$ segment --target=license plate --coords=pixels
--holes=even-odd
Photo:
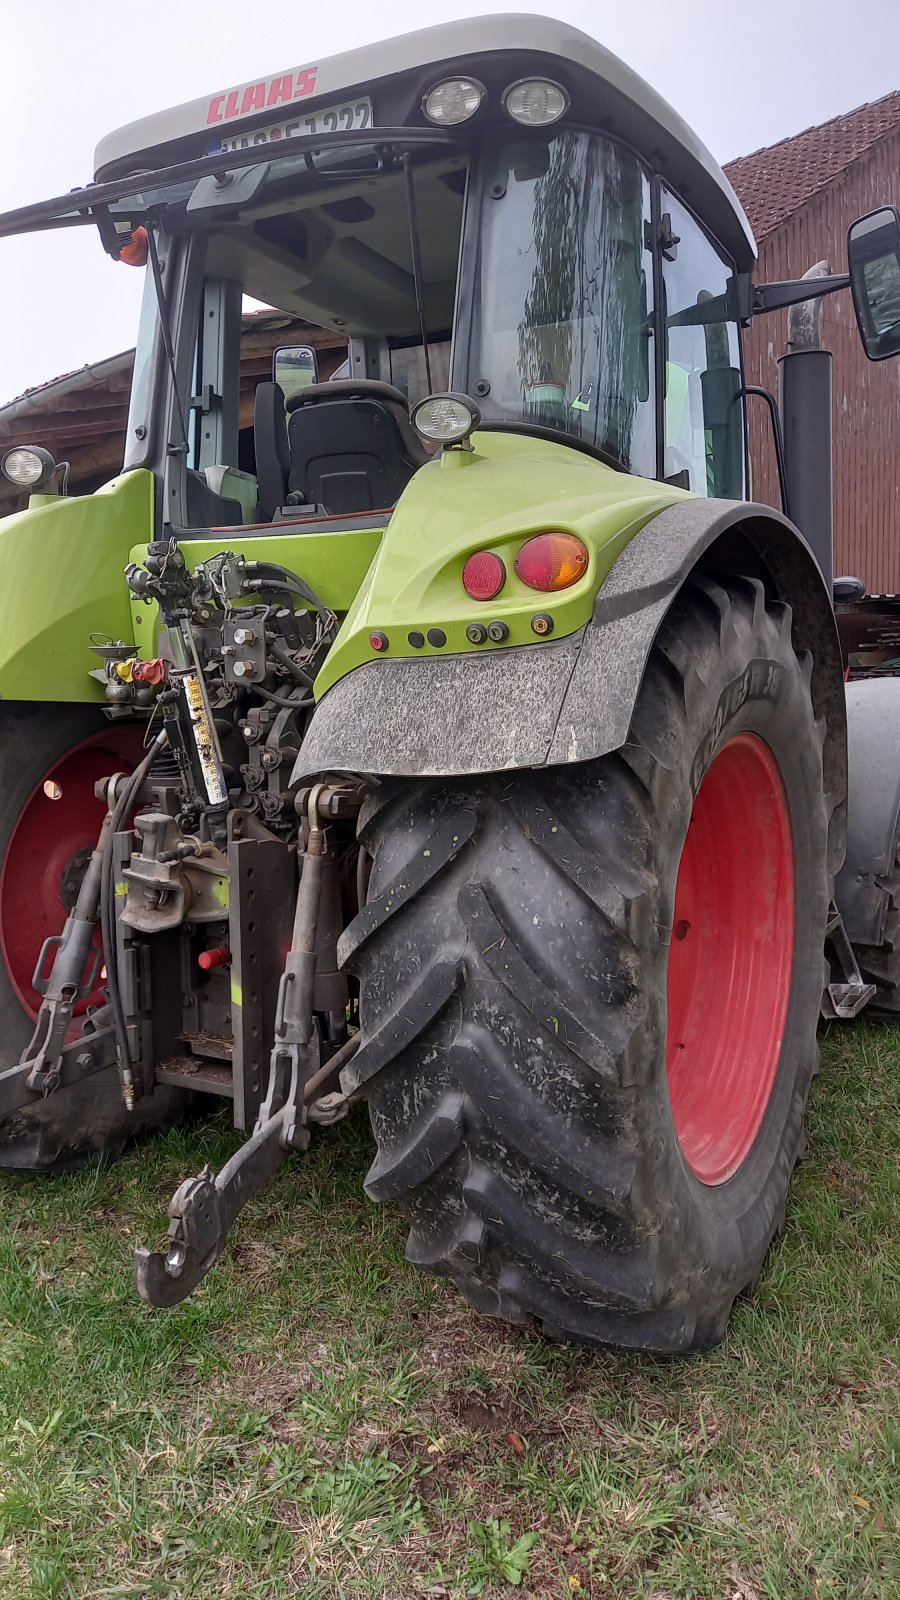
[[[360,97],[347,103],[314,111],[310,109],[286,121],[275,123],[252,132],[223,138],[215,151],[230,152],[246,149],[253,145],[262,145],[294,137],[321,134],[325,135],[340,131],[361,131],[372,127],[372,106],[369,97]]]

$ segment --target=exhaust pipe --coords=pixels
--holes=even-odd
[[[831,594],[833,577],[832,352],[821,347],[822,298],[816,298],[789,307],[786,354],[779,358],[779,401],[784,439],[786,478],[791,517],[812,548]],[[829,264],[821,260],[802,275],[806,280],[829,276]]]

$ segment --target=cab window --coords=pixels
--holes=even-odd
[[[661,189],[665,345],[664,356],[665,406],[664,478],[699,495],[741,499],[744,491],[744,435],[739,330],[734,322],[691,323],[691,314],[706,301],[723,296],[734,267],[716,248],[687,209],[669,191]]]

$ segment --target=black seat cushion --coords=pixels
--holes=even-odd
[[[402,394],[387,384],[348,381],[311,386],[293,396],[288,404],[289,492],[301,495],[307,503],[322,503],[330,514],[359,513],[393,506],[417,469],[431,458],[411,426]]]

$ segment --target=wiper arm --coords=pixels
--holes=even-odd
[[[177,374],[174,347],[167,303],[154,231],[153,227],[147,227],[147,237],[148,255],[156,298],[161,333],[171,379],[174,399],[181,430],[184,450],[188,449],[188,433],[177,381]]]
[[[232,172],[245,168],[316,153],[326,149],[371,147],[375,149],[420,147],[430,145],[446,147],[456,145],[457,141],[448,131],[422,128],[386,128],[371,130],[367,138],[359,132],[343,130],[328,134],[302,135],[264,146],[250,146],[245,150],[212,153],[150,172],[145,171],[103,183],[94,183],[46,201],[0,214],[0,238],[57,226],[75,226],[97,220],[97,214],[117,202],[132,198],[139,199],[145,191],[176,184],[218,172]],[[329,182],[352,173],[328,173]]]

